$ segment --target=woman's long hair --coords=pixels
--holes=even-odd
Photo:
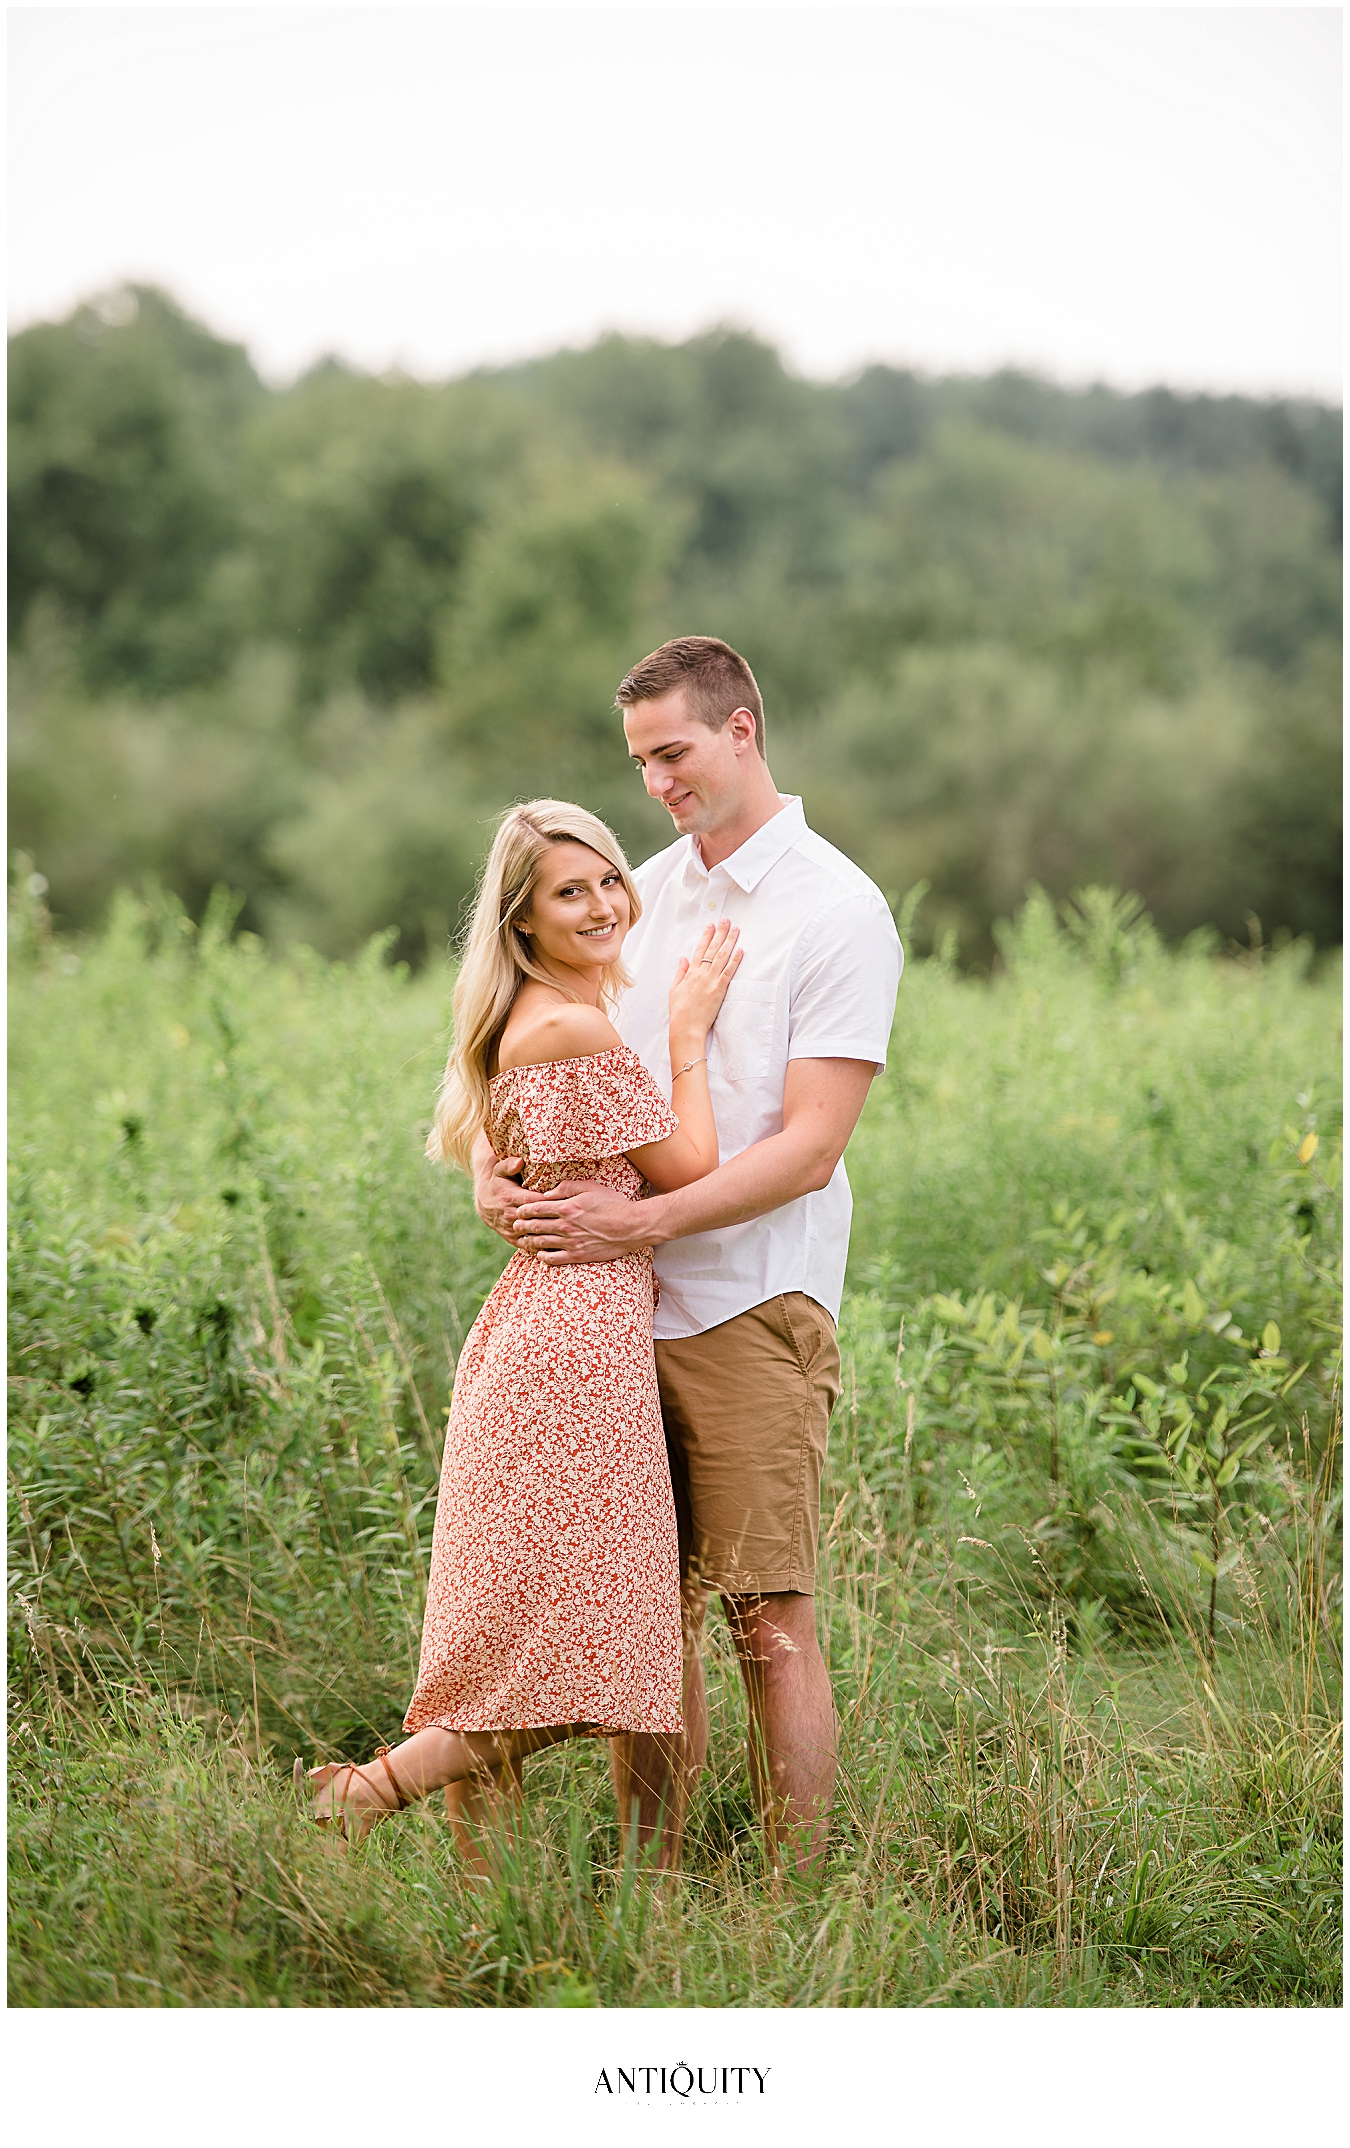
[[[519,920],[527,914],[543,858],[551,845],[570,841],[589,847],[620,873],[630,903],[631,923],[641,915],[641,904],[624,854],[611,829],[584,808],[564,801],[541,799],[511,807],[500,820],[481,879],[472,917],[463,941],[460,969],[453,996],[453,1039],[425,1152],[432,1161],[452,1161],[469,1170],[472,1147],[489,1120],[489,1058],[526,977],[566,990],[532,959],[529,937],[519,930]],[[601,1004],[611,1005],[629,978],[617,963],[603,972]]]

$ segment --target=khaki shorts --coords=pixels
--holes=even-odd
[[[695,1337],[655,1341],[655,1354],[678,1526],[682,1573],[728,1595],[814,1592],[821,1484],[829,1417],[838,1397],[840,1364],[834,1321],[820,1305],[800,1292],[779,1295]]]

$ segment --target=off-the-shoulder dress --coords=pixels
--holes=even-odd
[[[584,1723],[605,1730],[675,1731],[681,1723],[681,1631],[676,1526],[651,1342],[656,1288],[650,1251],[601,1264],[549,1265],[518,1250],[481,1309],[459,1358],[445,1444],[417,1684],[404,1729],[488,1730]],[[636,1201],[645,1183],[624,1152],[670,1136],[679,1120],[636,1056],[622,1045],[591,1056],[509,1068],[492,1081],[489,1135],[498,1154],[522,1157],[526,1187],[545,1192],[564,1179],[591,1178]]]

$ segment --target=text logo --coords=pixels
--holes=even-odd
[[[771,2069],[752,2066],[717,2066],[692,2068],[683,2061],[673,2066],[602,2067],[593,2093],[615,2095],[629,2093],[649,2096],[672,2094],[683,2099],[712,2096],[735,2097],[765,2093],[765,2085]]]

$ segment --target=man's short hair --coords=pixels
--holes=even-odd
[[[756,742],[761,758],[766,757],[763,706],[757,683],[748,663],[724,641],[704,636],[683,636],[669,641],[648,655],[625,676],[617,691],[616,704],[621,710],[661,698],[678,689],[683,689],[691,715],[714,731],[721,729],[735,710],[744,706],[755,718]]]

